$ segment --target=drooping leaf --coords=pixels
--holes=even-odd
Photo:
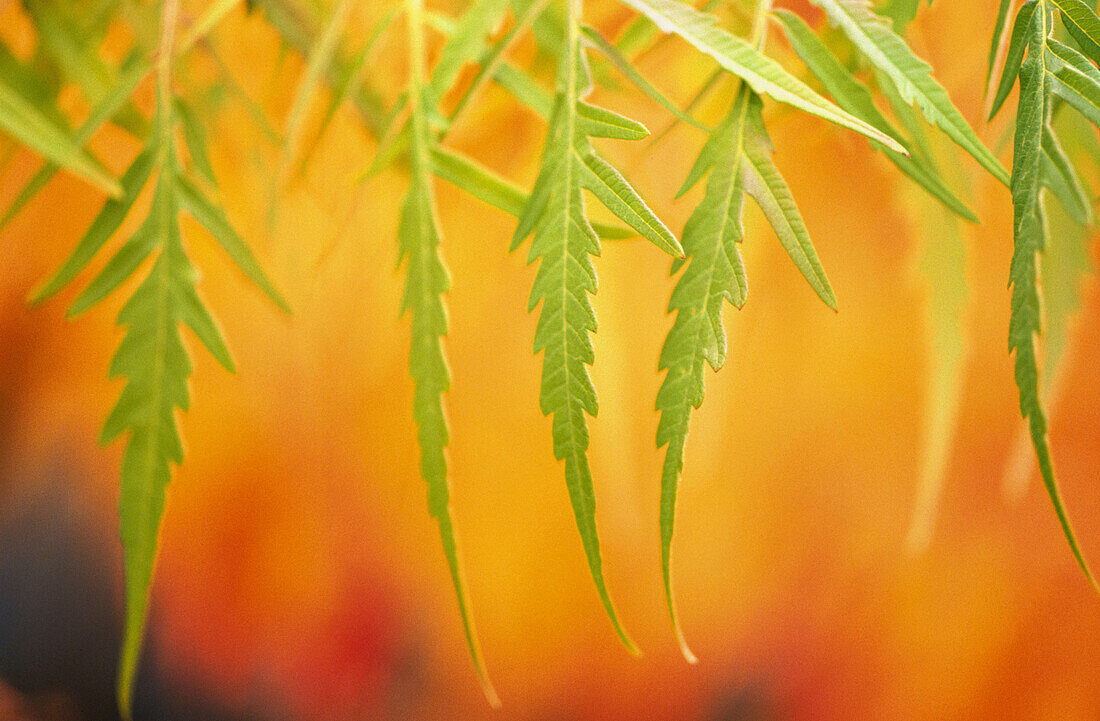
[[[752,196],[768,220],[784,248],[801,273],[822,301],[832,309],[837,309],[835,296],[816,253],[801,215],[786,183],[771,159],[771,142],[766,133],[761,114],[761,104],[758,96],[752,95],[749,100],[748,117],[744,138],[744,158],[741,164],[742,182],[746,191]]]
[[[601,600],[615,630],[626,647],[636,654],[637,649],[621,626],[606,587],[595,520],[593,483],[587,457],[589,438],[585,415],[597,414],[596,393],[587,370],[594,357],[590,334],[596,330],[596,320],[588,295],[596,291],[597,279],[590,257],[599,253],[599,239],[586,218],[582,190],[583,167],[574,145],[578,135],[577,103],[588,90],[588,74],[579,46],[579,2],[569,0],[565,42],[558,73],[558,85],[540,172],[512,240],[513,250],[533,231],[534,237],[527,261],[540,261],[529,301],[529,311],[542,304],[535,334],[534,351],[544,353],[539,407],[545,415],[551,415],[554,457],[565,462],[565,478],[589,568]]]
[[[0,129],[54,163],[95,186],[112,197],[118,197],[123,193],[120,184],[105,168],[51,121],[42,115],[36,108],[0,79]]]
[[[1045,65],[1051,55],[1043,50],[1049,30],[1046,13],[1037,11],[1032,20],[1030,42],[1033,50],[1020,68],[1020,91],[1014,147],[1011,189],[1014,209],[1014,249],[1010,269],[1012,296],[1009,338],[1009,350],[1015,353],[1015,374],[1021,413],[1028,425],[1043,481],[1075,558],[1092,585],[1096,584],[1080,550],[1057,488],[1047,434],[1047,424],[1041,401],[1036,340],[1041,328],[1040,296],[1037,259],[1044,246],[1044,229],[1040,203],[1040,180],[1042,135],[1048,120],[1051,77]]]
[[[832,23],[840,28],[851,41],[870,62],[893,80],[903,98],[910,103],[916,103],[928,121],[940,128],[957,144],[974,158],[996,178],[1006,185],[1009,181],[1008,174],[991,152],[983,145],[961,114],[952,103],[946,91],[931,75],[931,67],[912,52],[904,40],[891,29],[888,22],[873,12],[865,0],[812,0],[824,10]]]
[[[401,309],[411,315],[410,371],[414,382],[413,414],[418,430],[421,475],[426,483],[429,514],[437,523],[464,627],[466,642],[478,679],[490,704],[496,708],[500,703],[484,665],[465,586],[452,519],[446,453],[449,437],[442,396],[450,387],[450,376],[441,341],[447,332],[447,319],[443,299],[450,282],[439,247],[441,238],[436,217],[431,171],[431,151],[435,141],[429,125],[427,104],[432,102],[424,71],[423,0],[406,0],[411,78],[408,95],[410,113],[409,132],[409,152],[410,186],[402,206],[398,234],[400,258],[405,264],[406,280]]]
[[[715,17],[701,12],[677,0],[621,0],[622,3],[647,16],[664,32],[678,35],[701,52],[708,55],[728,71],[744,80],[758,94],[763,95],[871,138],[901,153],[907,152],[896,141],[863,121],[842,110],[815,92],[749,43],[720,28]]]
[[[689,662],[695,659],[686,642],[677,615],[671,577],[671,552],[679,478],[682,471],[691,410],[702,405],[704,390],[704,361],[717,371],[726,359],[726,337],[721,315],[724,300],[740,308],[747,298],[747,280],[738,245],[742,238],[741,215],[744,193],[740,179],[749,90],[743,84],[727,117],[714,132],[700,154],[710,156],[698,166],[715,168],[708,179],[705,195],[685,225],[682,239],[687,264],[675,260],[673,270],[684,268],[671,297],[668,310],[677,314],[660,353],[659,369],[667,371],[655,401],[660,418],[656,439],[657,448],[666,446],[661,478],[660,524],[662,555],[662,570],[666,603],[681,650]]]
[[[1038,0],[1027,0],[1017,13],[1010,38],[1005,61],[996,93],[990,107],[988,117],[991,121],[996,115],[1011,91],[1015,84],[1028,42],[1029,31],[1031,26],[1031,20],[1039,5]]]
[[[439,59],[433,70],[429,84],[430,95],[436,103],[452,85],[465,64],[477,60],[486,46],[486,37],[499,22],[508,4],[508,0],[474,0],[459,19],[440,53]]]
[[[865,121],[904,144],[904,140],[877,108],[870,90],[856,79],[800,17],[781,8],[774,13],[780,21],[794,50],[834,99],[840,107]],[[955,213],[972,222],[977,222],[976,216],[950,190],[936,172],[918,159],[900,154],[872,141],[875,148],[881,151],[904,173]]]
[[[1078,224],[1083,225],[1091,224],[1093,220],[1091,200],[1075,167],[1058,140],[1049,124],[1044,130],[1042,140],[1042,183],[1056,196],[1063,207]]]
[[[984,87],[988,89],[992,80],[994,68],[998,63],[998,57],[1003,50],[1004,32],[1006,25],[1008,13],[1014,0],[1000,0],[996,17],[987,59],[987,67]],[[895,29],[900,31],[895,22]]]

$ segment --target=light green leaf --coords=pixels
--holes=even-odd
[[[779,19],[794,50],[838,104],[842,108],[889,135],[903,145],[904,140],[877,108],[869,89],[856,79],[800,17],[786,10],[777,10],[774,15]],[[951,191],[941,179],[936,171],[916,158],[911,158],[891,150],[872,140],[875,148],[881,151],[905,174],[954,212],[971,222],[977,222],[976,216]]]
[[[1015,352],[1015,378],[1018,389],[1021,414],[1027,422],[1043,480],[1066,538],[1077,561],[1094,588],[1096,584],[1080,550],[1057,488],[1047,435],[1047,421],[1041,404],[1036,342],[1041,326],[1040,295],[1036,260],[1044,245],[1044,229],[1040,204],[1040,179],[1042,134],[1047,121],[1051,77],[1045,65],[1052,55],[1045,52],[1031,52],[1020,70],[1020,96],[1015,137],[1011,188],[1014,208],[1014,251],[1010,267],[1010,282],[1012,293],[1009,340],[1009,352]],[[1030,42],[1033,48],[1043,48],[1049,31],[1046,13],[1040,12],[1034,14]]]
[[[816,93],[750,44],[718,27],[715,17],[701,12],[676,0],[619,0],[624,4],[647,16],[664,32],[677,34],[701,52],[710,56],[728,71],[743,79],[755,92],[842,126],[875,140],[901,153],[907,152],[895,140],[836,106]]]
[[[660,526],[662,553],[662,571],[666,603],[682,653],[690,662],[696,659],[687,645],[678,619],[671,579],[671,552],[679,478],[682,471],[691,410],[700,407],[704,397],[705,362],[718,371],[726,359],[726,337],[721,315],[724,300],[740,308],[748,297],[746,276],[738,245],[742,238],[741,215],[744,195],[739,174],[743,153],[742,139],[746,123],[748,88],[742,84],[730,112],[700,153],[709,157],[701,165],[714,168],[707,183],[705,196],[690,216],[683,233],[683,246],[688,260],[669,301],[669,311],[677,314],[663,345],[658,368],[667,371],[655,401],[660,418],[656,439],[657,448],[667,445],[661,474]],[[684,264],[676,261],[673,272]]]
[[[120,198],[108,200],[72,253],[59,270],[45,283],[31,295],[30,302],[36,304],[44,301],[69,283],[90,261],[120,226],[146,183],[156,162],[156,148],[150,145],[140,153],[123,176],[121,182],[124,192]]]
[[[634,654],[637,650],[618,620],[605,584],[596,524],[593,483],[586,453],[590,442],[585,415],[597,414],[597,398],[587,368],[594,358],[590,334],[596,330],[596,319],[588,295],[596,291],[597,278],[589,256],[599,254],[599,239],[586,218],[582,190],[583,167],[574,146],[577,129],[577,102],[588,88],[578,77],[586,78],[579,46],[579,2],[569,0],[565,44],[558,72],[558,90],[550,116],[550,124],[541,170],[513,238],[513,249],[533,230],[535,235],[527,261],[540,260],[529,302],[529,311],[541,304],[533,351],[544,353],[540,405],[543,414],[551,416],[554,457],[565,462],[565,479],[590,570],[606,612],[623,644]]]
[[[822,301],[835,311],[837,307],[835,297],[812,243],[800,213],[787,185],[771,159],[771,144],[763,124],[760,99],[754,95],[749,99],[748,122],[744,138],[744,160],[741,165],[742,181],[746,191],[753,197],[773,228],[779,240],[801,273]]]
[[[96,132],[119,111],[127,101],[138,83],[148,72],[149,68],[139,55],[133,54],[123,65],[117,82],[113,89],[93,111],[73,136],[73,143],[79,146],[86,144]],[[48,162],[27,182],[8,208],[0,222],[0,229],[4,228],[49,181],[60,168],[56,163]]]
[[[260,265],[248,245],[232,226],[223,210],[212,203],[201,192],[185,179],[181,177],[176,180],[177,203],[207,229],[226,253],[249,278],[284,312],[289,312],[289,305],[273,285]]]
[[[487,36],[500,21],[508,5],[508,0],[474,0],[459,19],[441,51],[428,85],[429,94],[434,104],[438,102],[452,85],[465,64],[477,60],[485,48]]]
[[[528,195],[512,183],[467,157],[438,146],[432,148],[431,156],[433,172],[436,176],[453,184],[476,198],[513,216],[520,217],[528,201]],[[636,237],[636,233],[632,230],[619,226],[592,222],[592,226],[601,239],[616,240]]]
[[[984,87],[988,88],[992,80],[994,67],[997,63],[998,56],[1001,52],[1008,12],[1013,4],[1013,0],[1000,0],[987,59],[987,67]],[[895,22],[895,30],[901,31]]]
[[[428,117],[430,99],[424,71],[423,0],[406,0],[409,37],[409,58],[411,73],[408,101],[410,107],[409,146],[410,187],[402,206],[398,234],[400,258],[406,265],[406,280],[401,309],[411,314],[410,372],[414,382],[413,416],[418,428],[421,474],[427,486],[427,503],[430,516],[437,522],[464,628],[467,647],[479,681],[490,704],[497,708],[500,704],[484,664],[463,578],[452,518],[446,453],[449,437],[442,396],[450,387],[450,376],[441,341],[447,332],[447,319],[443,298],[451,283],[439,248],[441,239],[436,217],[431,172],[431,150],[435,144]]]
[[[595,29],[589,26],[583,26],[582,31],[585,40],[598,50],[629,80],[644,93],[667,110],[677,119],[698,128],[709,131],[707,127],[697,121],[688,114],[682,111],[644,77],[620,51],[616,46],[610,43]]]
[[[683,256],[683,250],[676,238],[616,169],[596,154],[589,144],[584,143],[578,151],[583,161],[579,168],[582,172],[581,184],[593,193],[614,214],[663,251],[674,256]]]
[[[14,139],[36,151],[52,162],[94,185],[112,197],[121,197],[122,189],[117,180],[93,158],[52,122],[45,117],[30,103],[0,79],[0,130],[9,133]]]
[[[580,134],[591,137],[631,140],[639,140],[648,137],[649,131],[645,126],[638,122],[605,108],[578,101],[577,106],[577,130]]]
[[[981,142],[951,101],[943,87],[931,77],[931,67],[913,53],[902,38],[895,34],[884,19],[872,12],[866,0],[811,0],[824,10],[832,23],[840,28],[871,63],[893,80],[903,98],[910,103],[915,102],[927,119],[946,133],[954,142],[971,155],[996,178],[1007,185],[1009,181],[1008,174],[994,156]]]

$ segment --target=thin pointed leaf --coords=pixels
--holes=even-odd
[[[1020,68],[1020,94],[1013,154],[1012,193],[1014,212],[1014,251],[1010,267],[1010,284],[1012,292],[1009,339],[1009,351],[1015,353],[1015,374],[1021,414],[1027,422],[1043,480],[1065,536],[1078,563],[1093,587],[1097,586],[1076,540],[1057,487],[1047,435],[1047,422],[1040,398],[1036,340],[1041,328],[1040,293],[1036,260],[1044,245],[1044,231],[1040,203],[1041,138],[1047,121],[1050,75],[1045,65],[1052,55],[1045,52],[1032,52]],[[1048,30],[1045,13],[1039,12],[1033,17],[1031,39],[1032,47],[1041,48],[1047,40]]]
[[[246,242],[235,230],[222,209],[214,205],[196,188],[180,176],[177,180],[176,187],[179,205],[209,231],[212,236],[243,272],[283,311],[289,312],[289,306],[283,297],[273,285],[260,265]]]
[[[439,55],[428,86],[430,97],[435,104],[439,101],[456,80],[462,68],[466,63],[475,61],[485,48],[487,36],[500,21],[507,6],[507,0],[474,0],[455,25]]]
[[[595,315],[588,296],[596,291],[597,279],[590,257],[599,253],[599,239],[586,218],[581,183],[584,172],[574,146],[577,129],[577,102],[586,89],[585,74],[579,46],[579,2],[569,1],[565,43],[558,71],[558,89],[553,108],[540,172],[513,239],[513,249],[533,230],[535,234],[527,260],[540,262],[529,300],[529,311],[541,304],[533,351],[544,353],[539,407],[545,415],[551,415],[554,457],[565,462],[565,479],[590,570],[603,606],[620,640],[633,654],[638,651],[620,624],[605,584],[596,523],[593,483],[587,457],[589,441],[586,416],[597,414],[597,396],[586,367],[594,360],[590,335],[596,328]]]
[[[1092,224],[1093,218],[1091,201],[1073,163],[1066,154],[1049,125],[1044,130],[1042,141],[1042,183],[1051,190],[1065,209],[1076,222],[1082,225]]]
[[[910,103],[916,103],[928,121],[940,128],[958,145],[973,157],[998,180],[1008,186],[1008,174],[994,156],[981,142],[961,114],[952,103],[946,91],[931,75],[931,67],[912,52],[903,39],[893,32],[886,20],[872,12],[866,0],[812,0],[814,4],[822,8],[834,25],[838,26],[869,61],[893,80],[903,98]]]
[[[0,129],[54,163],[95,186],[112,197],[121,197],[122,189],[117,180],[92,157],[26,100],[0,79]]]
[[[1094,8],[1082,0],[1051,0],[1051,2],[1061,10],[1062,19],[1067,29],[1073,37],[1080,45],[1084,53],[1095,62],[1100,62],[1100,20],[1097,16]]]
[[[398,231],[399,259],[405,262],[406,279],[401,308],[411,314],[410,373],[414,382],[413,414],[418,430],[421,475],[427,487],[427,503],[429,514],[437,523],[463,625],[467,647],[478,679],[490,704],[496,708],[500,703],[484,665],[461,568],[456,537],[453,527],[446,453],[449,437],[442,396],[450,387],[450,375],[443,349],[442,338],[447,334],[447,320],[444,300],[450,281],[440,250],[441,237],[436,219],[431,172],[431,149],[435,143],[430,128],[426,102],[430,99],[424,76],[423,0],[409,0],[406,4],[409,36],[409,58],[412,75],[408,94],[410,110],[409,145],[410,187],[402,205]]]
[[[865,121],[904,144],[904,140],[877,108],[870,91],[855,79],[802,19],[788,11],[780,9],[774,13],[780,21],[794,50],[838,104],[842,108]],[[872,141],[873,146],[884,153],[891,162],[934,197],[954,212],[971,222],[977,222],[976,216],[950,190],[935,171],[917,159],[900,154]]]
[[[1046,42],[1045,67],[1047,72],[1052,74],[1049,79],[1050,91],[1063,99],[1100,128],[1100,71],[1075,49],[1047,37]]]
[[[677,119],[700,129],[710,131],[707,127],[686,113],[681,110],[645,78],[641,74],[628,59],[624,57],[617,47],[609,42],[595,29],[589,26],[583,26],[582,32],[586,40],[596,48],[629,80],[644,93],[667,110]]]
[[[743,79],[756,92],[876,140],[901,153],[907,152],[896,141],[863,121],[850,115],[816,93],[750,44],[720,28],[714,16],[708,15],[676,0],[619,0],[624,4],[647,16],[664,32],[677,34],[701,52],[710,56],[725,69]]]
[[[1037,0],[1027,0],[1017,13],[1010,38],[1007,52],[998,87],[991,104],[988,119],[992,120],[996,115],[1015,84],[1027,45],[1031,20],[1039,4]]]
[[[743,184],[747,192],[753,197],[775,231],[776,235],[796,266],[821,300],[833,310],[837,309],[835,296],[816,253],[803,220],[789,189],[770,156],[770,146],[760,113],[760,100],[754,96],[750,100],[749,117],[745,137],[745,156],[741,167]]]
[[[638,122],[605,108],[578,101],[577,106],[577,129],[579,133],[591,137],[630,140],[642,140],[650,134],[645,126]]]
[[[1000,0],[991,41],[990,47],[987,58],[987,64],[986,77],[984,86],[988,88],[992,79],[994,67],[997,61],[997,56],[1000,54],[1004,31],[1006,25],[1008,12],[1013,4],[1013,0]]]
[[[671,556],[679,478],[682,471],[691,410],[703,402],[706,363],[718,371],[726,359],[726,336],[722,320],[723,300],[741,308],[747,297],[747,281],[738,245],[742,237],[741,215],[744,195],[739,170],[743,160],[743,134],[746,123],[748,89],[743,83],[728,115],[711,136],[700,154],[710,156],[703,165],[714,168],[707,182],[705,196],[696,207],[685,226],[682,239],[687,261],[669,302],[669,311],[677,314],[661,350],[658,369],[667,371],[655,401],[660,417],[656,438],[656,447],[666,446],[661,478],[660,523],[662,570],[666,605],[683,655],[691,662],[695,659],[687,644],[679,622],[672,585]],[[674,271],[682,264],[674,263]]]
[[[672,233],[645,203],[633,188],[618,171],[594,152],[590,146],[579,151],[583,162],[579,168],[582,172],[581,184],[593,193],[615,215],[663,251],[675,257],[683,257],[683,249]]]

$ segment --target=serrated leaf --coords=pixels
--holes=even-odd
[[[1020,95],[1015,136],[1011,187],[1014,210],[1014,250],[1010,267],[1010,283],[1012,294],[1009,339],[1009,350],[1015,353],[1015,378],[1018,389],[1021,415],[1027,422],[1043,480],[1066,538],[1078,563],[1095,589],[1096,584],[1080,550],[1057,488],[1047,435],[1047,421],[1041,404],[1036,342],[1041,326],[1040,295],[1036,260],[1044,245],[1044,231],[1040,203],[1041,136],[1047,122],[1051,75],[1045,65],[1051,56],[1048,52],[1036,51],[1031,53],[1020,69]],[[1032,21],[1030,41],[1033,48],[1043,48],[1049,31],[1045,12],[1036,12]]]
[[[622,642],[633,654],[638,651],[620,624],[606,587],[596,525],[593,483],[586,453],[590,441],[585,416],[597,414],[596,393],[586,367],[594,361],[590,334],[596,330],[596,319],[588,295],[596,291],[597,279],[590,257],[599,253],[599,239],[585,216],[582,188],[583,167],[574,147],[577,131],[577,102],[588,89],[579,44],[579,3],[569,0],[565,47],[558,70],[558,89],[550,116],[550,124],[540,172],[512,240],[513,250],[531,231],[535,232],[527,262],[540,261],[528,305],[529,311],[542,304],[535,334],[534,351],[544,353],[539,405],[544,415],[551,415],[554,457],[565,462],[566,483],[591,574],[608,617]]]
[[[1049,0],[1059,8],[1065,27],[1080,45],[1085,54],[1095,62],[1100,62],[1100,20],[1097,16],[1094,8],[1082,0]]]
[[[418,429],[421,475],[426,484],[429,515],[436,520],[463,624],[467,648],[483,691],[492,706],[498,707],[500,703],[485,668],[464,582],[452,519],[446,453],[449,437],[442,396],[450,387],[450,376],[441,341],[447,332],[447,320],[443,297],[451,284],[439,247],[441,238],[436,217],[431,174],[431,150],[435,144],[429,124],[428,104],[432,102],[424,73],[423,0],[406,0],[411,78],[408,94],[410,120],[408,125],[410,186],[402,206],[398,231],[399,259],[405,263],[406,282],[402,300],[402,310],[411,314],[411,341],[409,366],[414,385],[413,415]]]
[[[822,301],[833,310],[837,309],[835,296],[816,253],[801,215],[786,183],[771,158],[771,144],[763,124],[760,99],[753,94],[749,100],[748,121],[744,138],[744,159],[741,165],[742,182],[746,190],[755,200],[774,230],[778,239],[801,273]]]
[[[858,81],[799,16],[781,9],[774,13],[781,23],[794,50],[838,104],[842,108],[889,135],[903,145],[904,140],[877,108],[869,89]],[[977,218],[969,208],[953,194],[936,172],[918,159],[905,156],[872,141],[873,146],[884,153],[891,162],[930,194],[954,212],[971,222],[977,222]]]
[[[916,103],[928,121],[942,130],[958,145],[973,157],[998,180],[1008,186],[1008,174],[994,156],[981,142],[951,101],[946,91],[931,75],[931,67],[913,53],[903,39],[893,32],[886,20],[872,12],[866,0],[811,0],[814,4],[823,9],[833,24],[839,27],[866,58],[894,82],[903,98],[909,103]]]
[[[122,189],[118,181],[92,157],[52,122],[45,117],[30,103],[0,79],[0,129],[54,163],[95,186],[112,197],[121,197]]]
[[[716,18],[675,0],[619,0],[624,4],[647,16],[664,32],[677,34],[694,47],[719,63],[723,68],[744,80],[756,93],[769,96],[773,99],[876,140],[901,153],[907,152],[895,140],[836,106],[816,93],[773,60],[764,55],[749,43],[727,32],[718,26]]]
[[[740,180],[748,90],[743,84],[727,117],[714,132],[700,154],[710,156],[703,165],[714,168],[708,180],[704,197],[686,223],[682,239],[687,261],[669,302],[669,312],[676,312],[675,320],[664,342],[658,368],[667,371],[655,401],[660,418],[656,439],[657,448],[666,446],[661,478],[660,524],[662,555],[662,571],[666,603],[681,650],[689,662],[695,659],[686,642],[677,615],[671,577],[671,552],[679,478],[682,471],[691,410],[702,405],[704,390],[704,362],[717,371],[726,359],[726,337],[721,315],[724,300],[739,308],[745,303],[748,288],[738,244],[742,238],[741,215],[744,193]],[[682,264],[676,262],[673,271]]]

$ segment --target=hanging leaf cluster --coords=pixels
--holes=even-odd
[[[614,0],[633,16],[618,36],[586,24],[583,0],[470,0],[456,17],[426,8],[422,0],[394,1],[362,40],[350,29],[355,3],[337,0],[326,11],[294,0],[213,0],[192,19],[172,0],[150,5],[119,0],[89,3],[24,0],[21,7],[38,34],[33,55],[22,59],[0,44],[0,132],[45,160],[0,217],[2,229],[63,169],[108,198],[63,266],[31,295],[38,304],[70,285],[118,232],[135,219],[119,248],[72,302],[71,315],[82,313],[122,286],[130,289],[117,321],[127,329],[108,374],[126,378],[122,394],[103,427],[103,442],[125,436],[120,503],[127,600],[118,700],[128,716],[167,486],[184,453],[176,413],[188,409],[191,364],[183,326],[230,372],[234,367],[227,346],[201,295],[186,245],[207,240],[181,234],[180,213],[192,216],[278,309],[289,309],[217,201],[217,179],[206,148],[210,106],[183,81],[187,53],[206,52],[221,70],[220,90],[243,104],[282,157],[277,181],[284,187],[303,175],[322,136],[345,103],[378,144],[360,184],[395,168],[409,177],[394,236],[405,287],[400,310],[409,316],[409,371],[428,513],[438,526],[474,667],[490,703],[498,703],[479,649],[452,516],[445,397],[452,381],[446,358],[448,272],[445,233],[435,205],[436,177],[517,219],[510,250],[530,240],[527,261],[537,265],[527,310],[538,313],[532,347],[543,363],[538,406],[551,419],[548,449],[559,462],[595,589],[615,632],[630,651],[637,651],[615,610],[603,575],[587,421],[598,413],[597,393],[588,370],[594,359],[596,267],[602,241],[638,237],[655,245],[652,260],[671,256],[670,326],[656,365],[664,376],[654,404],[659,416],[655,447],[664,451],[659,506],[662,575],[667,606],[684,657],[694,660],[677,618],[671,560],[677,491],[689,446],[690,417],[704,400],[706,369],[721,370],[728,356],[724,305],[740,308],[748,301],[748,271],[742,258],[746,196],[757,206],[796,268],[826,307],[839,307],[803,216],[775,161],[767,127],[775,107],[806,115],[864,137],[943,212],[970,224],[979,220],[941,169],[933,141],[952,145],[1011,190],[1014,242],[1010,336],[1020,400],[1043,478],[1075,557],[1089,575],[1057,492],[1046,431],[1037,336],[1043,323],[1038,272],[1048,250],[1044,200],[1049,193],[1078,227],[1093,223],[1093,200],[1079,166],[1100,156],[1094,133],[1061,120],[1072,112],[1092,124],[1100,123],[1100,20],[1084,0],[1026,0],[1007,29],[1012,0],[1001,0],[987,74],[1001,68],[989,108],[995,115],[1019,84],[1011,175],[984,144],[901,33],[917,12],[918,0],[892,0],[877,10],[862,0],[812,0],[829,22],[815,29],[800,15],[762,0],[743,8],[748,32],[729,30],[716,0],[698,6],[678,0]],[[590,101],[594,87],[615,72],[679,122],[706,134],[679,195],[705,186],[679,235],[599,149],[605,144],[650,137],[643,123]],[[447,144],[448,135],[491,83],[543,118],[546,125],[540,168],[529,191]],[[261,17],[305,63],[287,115],[276,124],[240,90],[207,38],[232,11]],[[691,102],[681,107],[638,70],[637,56],[670,35],[717,69]],[[139,139],[142,150],[117,179],[85,146],[108,123]],[[403,27],[409,81],[394,100],[371,71],[382,60],[379,46]],[[117,18],[132,28],[134,47],[116,67],[96,53]],[[67,85],[76,85],[92,110],[75,129],[57,103]],[[723,89],[725,114],[713,128],[694,117],[702,98]],[[557,69],[549,75],[543,62],[521,64],[511,49],[529,35]],[[1074,304],[1070,298],[1046,313],[1056,341]],[[320,125],[310,129],[306,111],[323,86],[327,101]],[[156,106],[148,113],[135,98],[146,82],[155,84]],[[768,51],[768,35],[778,30],[793,53]],[[591,219],[593,199],[616,218],[610,223]],[[1081,265],[1050,259],[1050,269],[1079,275]],[[1095,154],[1077,152],[1091,141]]]

